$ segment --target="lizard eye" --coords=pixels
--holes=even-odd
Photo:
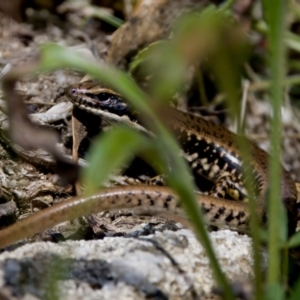
[[[102,92],[97,94],[93,93],[86,93],[86,94],[89,98],[94,99],[101,102],[102,104],[102,102],[106,102],[110,100],[110,95],[106,93],[102,93]]]
[[[100,93],[97,95],[97,99],[99,99],[102,103],[102,101],[106,102],[106,101],[110,100],[112,95],[105,92],[104,93]]]

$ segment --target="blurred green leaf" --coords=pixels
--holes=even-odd
[[[293,235],[292,236],[289,240],[288,243],[288,247],[291,248],[297,247],[300,246],[300,231],[299,231]]]
[[[268,285],[271,287],[277,286],[281,277],[280,271],[280,249],[279,224],[281,201],[280,197],[281,193],[280,175],[281,169],[280,161],[281,153],[281,146],[280,148],[282,130],[281,111],[284,95],[282,85],[286,70],[286,50],[285,43],[281,42],[284,40],[286,31],[286,10],[287,2],[284,0],[266,0],[262,1],[264,17],[269,26],[268,34],[269,62],[271,78],[270,93],[270,99],[272,106],[272,115],[270,127],[271,129],[271,152],[268,175],[270,183],[269,185],[268,214],[269,236],[268,252],[269,256],[268,279]],[[283,270],[288,270],[284,266]],[[285,278],[286,275],[281,276]]]
[[[284,40],[287,47],[292,50],[299,52],[300,52],[300,39],[298,35],[290,31],[286,30],[284,36],[285,36]],[[269,28],[266,22],[262,21],[260,21],[255,24],[256,29],[260,32],[264,34],[267,34],[269,30]]]
[[[123,20],[122,20],[115,16],[106,12],[106,10],[104,10],[96,6],[92,6],[92,5],[90,6],[93,12],[91,15],[92,17],[96,17],[117,28],[124,24]]]
[[[89,167],[84,169],[83,176],[83,183],[85,184],[87,193],[91,194],[97,191],[112,172],[119,168],[121,168],[132,159],[135,154],[144,149],[150,145],[150,140],[140,133],[127,128],[119,127],[104,133],[95,139],[89,151],[88,159],[89,163]]]
[[[284,287],[279,284],[271,284],[266,291],[265,295],[265,299],[268,300],[284,300],[285,298],[285,294]]]
[[[291,296],[287,299],[292,300],[299,300],[300,298],[300,280],[299,278],[293,287],[291,294]]]
[[[171,43],[170,42],[165,40],[160,40],[162,41],[157,41],[153,43],[152,43],[145,48],[138,52],[138,53],[129,64],[129,71],[131,74],[135,72],[137,68],[141,66],[145,61],[146,60],[150,60],[151,62],[151,58],[153,55],[156,56],[161,47],[167,43]]]

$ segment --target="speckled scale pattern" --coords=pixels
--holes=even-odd
[[[210,190],[208,194],[215,197],[222,198],[226,198],[227,194],[229,196],[234,200],[244,201],[247,202],[248,200],[247,196],[248,197],[246,189],[243,186],[243,182],[237,179],[235,176],[228,175],[220,178],[213,188]]]
[[[237,174],[241,174],[242,160],[239,154],[240,150],[238,146],[237,136],[225,128],[212,123],[200,117],[185,113],[182,112],[175,109],[170,109],[169,118],[169,124],[175,130],[176,134],[186,131],[185,135],[190,136],[194,135],[200,139],[204,139],[208,145],[223,148],[226,152],[227,158],[230,158],[232,164],[237,165],[237,171],[235,172],[235,176],[243,181],[242,176]],[[257,191],[257,205],[263,216],[261,217],[265,218],[266,210],[266,196],[268,188],[268,162],[269,158],[268,154],[252,142],[248,140],[249,144],[249,150],[252,156],[250,168],[255,182],[255,187]],[[290,175],[283,167],[282,169],[281,184],[281,198],[287,210],[289,218],[289,231],[293,232],[296,222],[297,215],[295,207],[297,197],[295,184]],[[219,157],[219,162],[220,164],[221,157]]]
[[[222,176],[227,175],[236,175],[240,180],[242,171],[240,161],[236,159],[236,157],[225,151],[223,147],[218,145],[203,138],[197,136],[193,134],[189,134],[188,132],[180,132],[177,136],[178,140],[182,142],[182,147],[185,153],[185,157],[190,164],[193,170],[198,173],[215,182]]]
[[[59,203],[53,206],[39,212],[15,224],[0,231],[0,249],[19,240],[33,235],[57,224],[68,220],[77,218],[84,215],[88,215],[108,210],[126,208],[136,209],[141,207],[143,214],[148,213],[152,214],[169,212],[171,217],[177,216],[182,216],[182,212],[178,198],[171,189],[165,187],[147,186],[120,186],[102,190],[98,193],[92,196],[73,198]],[[248,227],[249,215],[246,208],[245,203],[227,200],[199,194],[197,200],[204,213],[205,220],[213,225],[225,227],[241,231],[246,231]]]
[[[181,144],[185,154],[185,157],[191,166],[193,171],[209,179],[216,184],[223,179],[228,178],[228,185],[233,185],[234,181],[238,189],[245,184],[242,172],[243,162],[239,154],[239,149],[235,148],[236,143],[233,139],[232,134],[224,128],[218,126],[199,117],[179,112],[175,110],[170,110],[170,125],[173,129],[177,138]],[[259,171],[255,171],[256,169],[252,167],[251,172],[255,180],[255,187],[258,192],[265,187],[260,184],[264,181]],[[243,195],[239,195],[237,200],[242,200],[247,197],[245,189],[240,189]]]
[[[227,203],[222,202],[222,204],[219,200],[215,202],[211,201],[207,202],[204,201],[200,203],[204,217],[208,223],[213,225],[237,230],[241,231],[245,231],[248,229],[249,219],[249,213],[244,209],[237,209],[233,207],[227,207]],[[227,202],[230,200],[222,200]],[[243,203],[237,203],[240,204],[245,204]],[[235,202],[229,201],[235,203]]]

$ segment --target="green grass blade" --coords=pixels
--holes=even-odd
[[[300,245],[300,231],[299,231],[293,235],[289,240],[288,243],[288,247],[290,248],[299,247]]]
[[[86,187],[86,193],[91,194],[97,191],[98,188],[102,186],[112,172],[119,168],[121,168],[133,158],[133,155],[150,145],[150,140],[144,136],[137,132],[126,128],[117,128],[108,132],[107,132],[96,138],[91,147],[88,154],[89,167],[84,169],[83,176],[83,182]]]
[[[268,250],[269,258],[268,279],[268,283],[271,287],[278,283],[280,278],[280,242],[278,234],[279,230],[278,219],[280,216],[280,209],[281,203],[280,194],[280,148],[282,124],[281,123],[281,108],[283,97],[282,83],[285,73],[285,43],[282,42],[285,36],[285,22],[286,0],[263,0],[265,17],[267,18],[269,27],[268,36],[270,59],[269,63],[270,67],[271,80],[270,93],[272,106],[271,133],[271,155],[269,173],[270,180],[268,213],[269,227],[269,239]]]

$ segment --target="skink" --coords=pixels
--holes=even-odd
[[[164,109],[164,119],[180,143],[182,147],[185,157],[189,163],[195,175],[200,175],[205,177],[212,181],[215,185],[210,194],[216,203],[218,197],[225,198],[229,193],[236,200],[242,200],[247,198],[247,193],[244,188],[244,180],[242,170],[243,166],[243,162],[237,140],[237,136],[225,128],[208,121],[200,117],[171,108]],[[103,88],[93,81],[88,81],[78,84],[72,85],[66,89],[66,95],[73,104],[81,109],[97,115],[103,116],[103,110],[121,117],[126,116],[134,122],[137,121],[136,113],[132,111],[129,105],[123,100],[121,96],[107,88]],[[268,188],[268,176],[267,171],[269,158],[267,153],[258,147],[255,143],[248,140],[252,157],[251,164],[251,170],[254,179],[253,183],[256,191],[257,210],[260,214],[261,218],[265,220],[266,204],[266,196]],[[293,233],[296,227],[297,211],[296,206],[297,196],[295,184],[290,175],[284,168],[282,168],[281,181],[281,198],[287,210],[289,221],[289,234]],[[225,207],[220,206],[220,211]]]
[[[249,216],[246,203],[239,201],[232,201],[220,198],[233,191],[235,200],[242,200],[248,196],[242,185],[244,181],[242,173],[243,162],[241,158],[239,146],[236,141],[236,135],[224,128],[199,117],[170,108],[167,114],[167,122],[182,146],[183,151],[195,174],[199,174],[208,178],[216,184],[210,195],[197,195],[197,199],[207,221],[211,224],[240,231],[247,231]],[[146,212],[168,212],[174,215],[180,213],[178,199],[168,187],[140,186],[123,186],[103,190],[97,194],[90,197],[80,197],[62,202],[40,212],[5,229],[0,231],[0,248],[41,231],[58,223],[81,216],[112,209],[127,208],[144,208]],[[108,89],[103,88],[91,81],[71,86],[66,89],[66,95],[78,107],[100,116],[104,110],[115,116],[127,116],[136,122],[136,116],[120,95]],[[250,149],[252,155],[251,168],[255,179],[257,211],[264,220],[266,208],[266,195],[268,187],[267,168],[268,154],[253,143],[249,141]],[[296,187],[289,173],[282,168],[281,181],[281,198],[287,210],[289,224],[289,235],[294,232],[296,225]]]

